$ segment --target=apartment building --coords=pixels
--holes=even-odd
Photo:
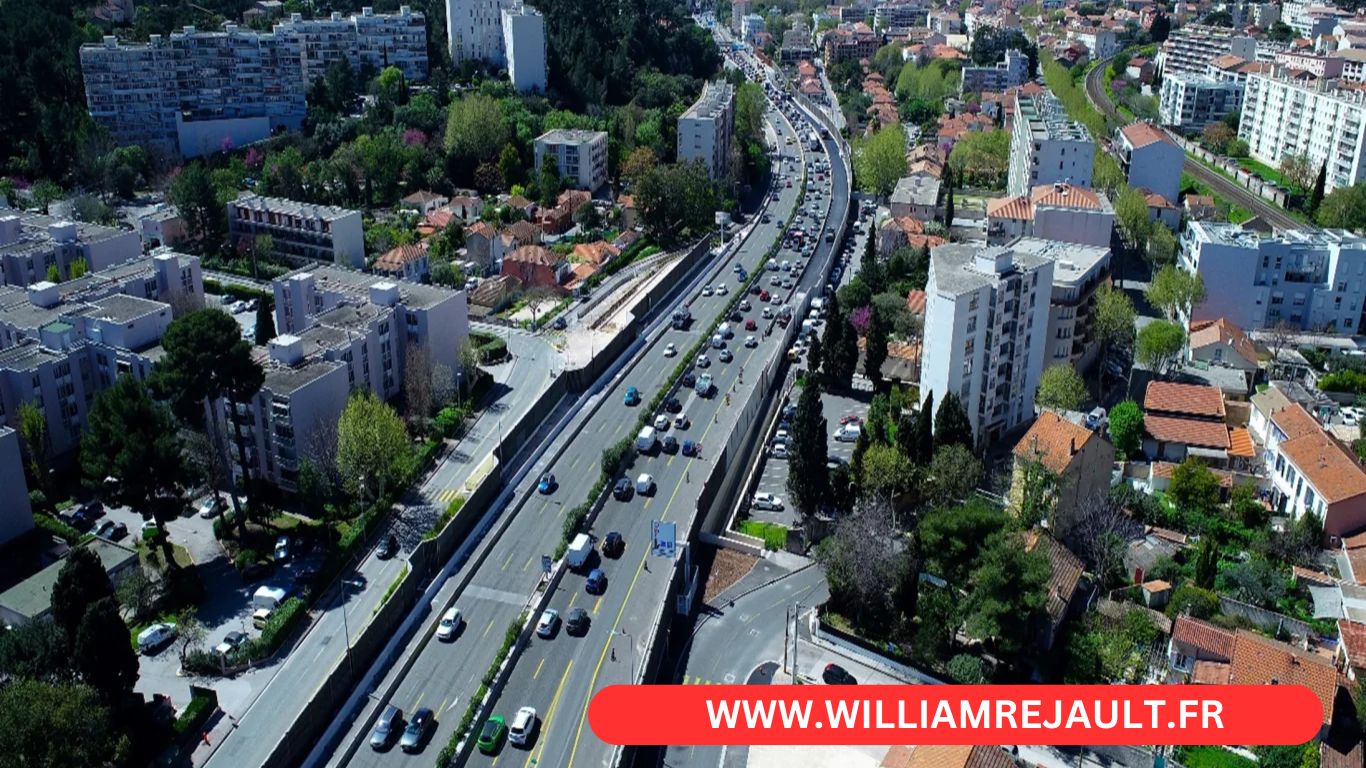
[[[1157,58],[1164,77],[1171,74],[1203,75],[1210,61],[1221,55],[1232,54],[1244,60],[1252,61],[1257,59],[1257,46],[1254,38],[1237,34],[1232,28],[1195,24],[1191,24],[1172,30],[1167,40],[1162,45]]]
[[[1068,39],[1080,43],[1086,47],[1092,59],[1103,59],[1111,57],[1118,52],[1120,48],[1116,33],[1110,29],[1094,27],[1083,27],[1068,30]]]
[[[258,236],[268,235],[272,238],[276,255],[327,262],[358,269],[365,267],[365,247],[361,212],[332,206],[318,205],[242,192],[238,198],[226,205],[230,239],[240,248],[250,249]]]
[[[151,35],[147,43],[121,44],[114,36],[106,36],[101,43],[83,44],[80,54],[88,110],[96,122],[108,129],[119,144],[137,144],[169,156],[198,156],[266,138],[279,130],[298,130],[306,111],[305,92],[333,63],[344,60],[357,69],[397,66],[410,81],[427,78],[425,19],[405,5],[395,14],[376,14],[369,8],[349,18],[335,12],[330,18],[305,20],[297,13],[267,34],[229,24],[219,32],[201,31],[190,25],[168,36]]]
[[[1108,245],[1090,245],[1034,238],[1022,238],[1006,246],[1015,251],[1051,261],[1053,265],[1048,314],[1047,340],[1044,352],[1043,368],[1066,364],[1081,372],[1089,369],[1099,356],[1099,346],[1092,331],[1097,289],[1109,281],[1111,253]]]
[[[960,94],[979,93],[983,91],[1002,92],[1010,88],[1021,85],[1029,79],[1028,58],[1020,51],[1012,48],[1006,51],[1001,62],[989,67],[975,66],[964,67],[961,74]]]
[[[1316,78],[1338,78],[1343,74],[1344,59],[1299,51],[1280,51],[1275,54],[1274,63],[1287,69],[1299,73],[1306,73]]]
[[[1266,427],[1265,456],[1272,483],[1272,501],[1277,513],[1297,519],[1309,512],[1322,519],[1325,535],[1342,538],[1366,527],[1366,473],[1344,447],[1327,434],[1317,420],[1298,403],[1289,402],[1269,412]]]
[[[852,24],[844,24],[826,32],[822,40],[822,48],[826,66],[845,61],[858,61],[862,59],[871,59],[882,43],[882,37],[873,31],[866,23],[860,22]]]
[[[502,30],[510,81],[519,92],[545,92],[547,85],[547,71],[545,22],[541,13],[534,8],[520,4],[502,11]]]
[[[1137,122],[1126,126],[1118,131],[1115,144],[1121,167],[1131,187],[1141,188],[1161,196],[1168,203],[1175,204],[1179,198],[1182,170],[1184,163],[1184,152],[1165,132],[1150,123]]]
[[[874,10],[874,28],[881,31],[896,28],[925,27],[927,23],[930,4],[924,0],[891,0],[877,5]]]
[[[787,66],[795,65],[799,62],[814,60],[816,56],[816,49],[812,42],[810,30],[803,26],[788,30],[784,33],[779,54],[781,64]]]
[[[1243,83],[1219,81],[1206,75],[1197,75],[1174,73],[1163,77],[1159,93],[1159,120],[1161,124],[1189,135],[1199,133],[1205,126],[1222,120],[1231,114],[1240,112],[1244,88]]]
[[[15,213],[0,214],[0,285],[25,286],[48,279],[50,272],[54,267],[62,280],[72,278],[72,268],[79,263],[78,271],[95,272],[142,257],[141,242],[136,232],[86,223],[76,223],[42,215]]]
[[[506,54],[503,40],[502,11],[512,7],[517,0],[446,0],[448,44],[453,63],[458,66],[467,60],[500,66],[506,65]]]
[[[1353,13],[1335,7],[1332,3],[1314,2],[1303,0],[1292,0],[1282,4],[1281,19],[1301,37],[1313,39],[1323,35],[1333,34],[1335,28],[1344,20],[1351,19]]]
[[[1366,181],[1366,91],[1352,88],[1338,88],[1333,80],[1307,82],[1277,73],[1250,75],[1247,80],[1239,127],[1239,137],[1247,141],[1251,157],[1277,168],[1284,157],[1305,154],[1315,168],[1327,164],[1326,192]]]
[[[1190,221],[1180,240],[1179,266],[1203,277],[1207,298],[1193,309],[1190,322],[1211,321],[1223,318],[1248,331],[1269,327],[1283,320],[1297,329],[1347,334],[1359,333],[1366,296],[1366,239],[1340,230],[1300,230],[1284,232],[1275,238],[1265,238],[1232,224],[1209,221]]]
[[[534,150],[535,170],[539,173],[546,157],[552,157],[556,162],[559,175],[572,187],[594,192],[607,181],[607,161],[608,133],[600,131],[557,129],[545,133],[535,139]]]
[[[679,162],[699,161],[706,167],[709,177],[714,180],[728,176],[731,146],[734,128],[735,87],[723,81],[707,82],[701,95],[679,118],[677,129],[677,155]]]
[[[1021,237],[1028,237],[1109,248],[1116,216],[1113,207],[1104,193],[1059,182],[1036,187],[1027,195],[999,198],[988,201],[986,207],[988,243],[1003,245]]]
[[[1360,84],[1366,82],[1366,48],[1352,48],[1348,49],[1340,49],[1329,54],[1333,57],[1342,61],[1341,79],[1347,82]]]
[[[1049,92],[1030,94],[1016,91],[1012,124],[1011,161],[1008,177],[1008,193],[1013,196],[1024,195],[1037,186],[1062,182],[1078,187],[1091,187],[1095,148],[1094,141],[1085,127],[1069,118],[1060,102]]]
[[[24,402],[38,402],[47,420],[48,444],[53,455],[64,455],[76,447],[94,396],[125,373],[145,378],[160,355],[160,338],[176,313],[203,306],[202,280],[198,258],[162,250],[149,257],[57,285],[41,281],[24,287],[0,287],[0,425],[18,426],[18,409]]]
[[[730,28],[732,33],[740,36],[743,32],[743,18],[750,13],[750,6],[748,0],[733,0],[731,6],[731,13]]]
[[[18,433],[13,429],[0,423],[0,545],[21,535],[34,527],[32,512]]]
[[[747,43],[753,45],[758,35],[766,31],[766,24],[763,17],[758,14],[752,13],[745,15],[742,20],[741,29],[742,40]]]
[[[932,393],[938,403],[951,391],[961,399],[979,442],[999,439],[1006,431],[1034,417],[1033,402],[1045,358],[1049,312],[1048,299],[1053,279],[1054,261],[1023,249],[975,244],[947,244],[932,250],[926,292],[925,338],[937,340],[925,347],[920,378],[921,401]]]

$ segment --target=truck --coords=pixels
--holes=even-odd
[[[581,569],[588,561],[593,549],[591,538],[585,533],[579,533],[574,538],[566,551],[566,564],[573,570]]]
[[[268,585],[264,585],[256,589],[253,595],[253,605],[255,608],[273,610],[277,608],[287,597],[287,590],[281,587],[273,587]]]
[[[714,389],[712,376],[708,373],[703,373],[697,379],[695,385],[695,392],[702,397],[710,397]]]
[[[823,318],[825,312],[826,302],[824,298],[814,298],[811,302],[811,308],[817,318]]]
[[[654,426],[646,426],[641,428],[636,439],[636,446],[638,453],[645,454],[653,453],[658,444],[658,438]]]
[[[672,328],[680,330],[686,330],[691,323],[692,317],[689,307],[681,307],[673,312],[671,318]]]
[[[807,141],[808,149],[813,152],[816,152],[820,150],[820,142],[815,131],[808,133]]]

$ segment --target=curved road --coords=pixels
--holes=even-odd
[[[1251,212],[1277,229],[1284,230],[1300,229],[1306,226],[1291,217],[1282,209],[1187,156],[1184,162],[1184,171],[1207,186],[1218,196],[1235,203]],[[1086,93],[1090,102],[1107,117],[1120,122],[1125,120],[1117,111],[1105,92],[1103,78],[1109,60],[1103,60],[1087,74],[1085,82]]]

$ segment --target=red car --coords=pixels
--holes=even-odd
[[[766,302],[770,300],[770,293],[766,290],[762,290],[759,296],[761,301]]]
[[[862,420],[858,415],[849,414],[842,417],[841,416],[840,425],[857,424],[861,424]]]
[[[757,328],[756,322],[752,319],[747,319],[745,325],[745,330],[750,331],[755,331]]]

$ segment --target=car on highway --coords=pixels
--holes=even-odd
[[[686,430],[691,426],[691,422],[688,416],[684,413],[680,413],[673,419],[673,425],[676,430]]]
[[[654,478],[648,473],[641,473],[637,478],[635,484],[635,492],[641,495],[653,495],[656,486]]]
[[[508,739],[510,744],[521,747],[528,746],[534,735],[537,725],[537,711],[532,707],[524,706],[517,711],[508,729]]]
[[[545,609],[539,618],[536,627],[536,633],[539,637],[546,638],[551,638],[554,634],[559,622],[559,613],[554,609]]]
[[[667,414],[661,414],[656,415],[653,425],[656,431],[666,431],[670,425],[671,420]]]
[[[750,302],[746,299],[741,301],[738,306],[738,309],[743,312],[747,312],[751,310],[751,306]]]
[[[437,640],[448,641],[453,640],[456,636],[463,623],[463,619],[460,610],[456,607],[450,607],[443,615],[440,621],[436,634]]]
[[[722,349],[718,355],[720,362],[725,363],[729,363],[733,361],[733,355],[729,349]]]
[[[399,543],[396,535],[391,533],[386,538],[376,553],[379,560],[386,560],[392,558],[399,552]]]
[[[537,488],[539,493],[547,495],[552,493],[557,487],[557,481],[554,473],[546,473],[541,475],[538,481]]]
[[[762,288],[756,283],[751,285],[748,291],[749,295],[760,295]]]
[[[631,385],[626,391],[624,395],[624,404],[627,406],[635,406],[639,404],[641,400],[640,394],[637,388]]]
[[[681,449],[682,456],[696,456],[698,453],[697,446],[695,442],[691,440],[684,440]]]
[[[684,373],[680,381],[680,385],[685,388],[692,388],[695,384],[695,375],[690,371]]]
[[[624,550],[624,539],[620,533],[616,531],[610,531],[603,540],[601,547],[602,554],[606,557],[613,558],[619,557]]]
[[[784,509],[783,501],[774,494],[767,492],[756,492],[752,498],[751,507],[757,510],[780,511]]]
[[[370,745],[374,751],[382,751],[390,747],[401,731],[403,726],[402,711],[397,707],[391,704],[386,706],[377,719],[369,740]]]
[[[710,367],[710,360],[706,353],[698,356],[695,362],[696,367],[704,369]]]
[[[239,631],[230,631],[224,638],[214,649],[217,654],[221,656],[226,656],[240,646],[247,642],[249,637],[245,632]]]
[[[599,595],[605,592],[607,582],[607,578],[604,572],[600,569],[594,569],[589,573],[584,587],[589,594]]]
[[[667,454],[673,454],[678,452],[679,448],[678,440],[673,435],[666,435],[661,442],[663,452]]]
[[[715,291],[716,295],[721,296],[728,296],[728,288],[723,284],[718,283],[715,287]]]
[[[853,685],[857,684],[856,678],[850,673],[838,664],[831,663],[826,665],[822,673],[822,679],[826,684],[835,685]]]
[[[663,353],[665,357],[673,357],[677,355],[678,351],[677,346],[673,343],[668,343],[664,349]]]
[[[771,295],[767,290],[762,290],[759,294],[759,300],[766,303],[770,301]]]
[[[768,284],[772,287],[778,287],[782,285],[782,280],[780,276],[775,274],[770,277]]]
[[[775,442],[772,446],[772,450],[771,454],[773,458],[782,459],[788,458],[788,450],[786,442]]]
[[[669,397],[664,404],[664,408],[666,412],[675,413],[682,411],[682,404],[677,397]]]
[[[580,607],[576,607],[570,611],[566,620],[566,632],[572,636],[583,636],[588,630],[591,623],[590,617],[586,610]]]
[[[613,494],[614,498],[620,501],[629,501],[633,494],[633,487],[628,479],[623,477],[618,480],[614,487]]]
[[[500,748],[507,731],[504,717],[495,714],[490,716],[482,726],[477,741],[478,749],[485,754],[493,754]]]
[[[744,327],[746,331],[753,331],[757,330],[757,324],[754,319],[750,318],[745,321]]]
[[[199,517],[205,519],[210,519],[222,513],[226,508],[226,502],[223,498],[216,496],[209,496],[203,500],[197,505],[196,510]]]
[[[708,297],[713,295],[714,291],[711,285],[706,285],[702,290],[702,295]]]
[[[745,337],[744,346],[748,348],[755,348],[758,346],[758,342],[755,336],[750,335]],[[749,326],[748,330],[753,330],[753,328]],[[751,325],[753,324],[751,320]]]
[[[761,315],[763,319],[772,319],[775,313],[771,306],[765,306],[762,311]]]
[[[737,323],[743,320],[743,316],[741,312],[737,309],[738,310],[733,310],[727,315],[727,319],[732,322],[736,322]]]

